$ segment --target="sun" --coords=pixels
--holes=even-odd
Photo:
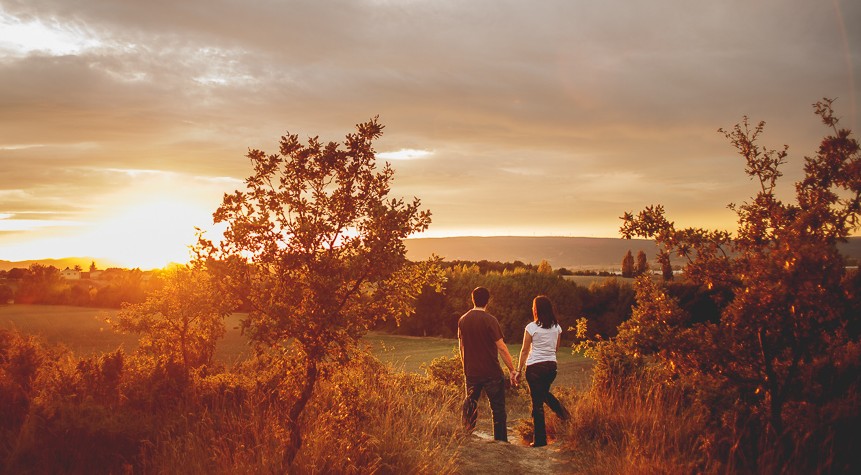
[[[99,255],[112,260],[126,267],[146,269],[160,268],[172,263],[187,263],[191,258],[189,246],[195,242],[195,227],[206,229],[211,227],[211,210],[189,201],[165,199],[155,199],[131,204],[112,216],[107,217],[94,228],[91,239],[99,243],[99,247],[93,251]]]

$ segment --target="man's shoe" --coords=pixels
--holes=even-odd
[[[536,444],[535,442],[529,444],[530,447],[543,447],[547,445],[545,441],[545,443],[540,443]]]

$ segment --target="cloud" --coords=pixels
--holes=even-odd
[[[278,138],[287,132],[339,141],[358,123],[378,114],[387,132],[375,147],[397,170],[394,192],[419,197],[434,213],[434,227],[473,229],[604,229],[603,235],[615,235],[620,212],[658,202],[683,215],[707,214],[748,195],[742,164],[716,129],[737,123],[744,114],[769,121],[765,138],[769,147],[791,144],[787,178],[797,177],[802,155],[813,153],[823,132],[808,105],[823,96],[839,97],[836,106],[847,127],[857,125],[858,87],[853,78],[861,77],[861,29],[849,20],[861,17],[859,2],[743,1],[700,3],[672,0],[647,2],[386,0],[243,2],[238,0],[140,1],[0,0],[0,23],[15,34],[0,41],[0,213],[45,212],[40,219],[74,221],[107,206],[125,191],[187,188],[214,210],[223,191],[238,187],[249,172],[247,148],[276,151]],[[433,161],[416,159],[432,150]]]
[[[412,160],[425,158],[433,154],[432,151],[412,149],[400,149],[400,150],[389,152],[381,152],[376,154],[376,157],[386,160]]]

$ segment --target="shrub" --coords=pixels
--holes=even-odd
[[[596,389],[609,394],[641,385],[640,397],[657,395],[656,410],[667,408],[666,399],[682,407],[708,407],[702,411],[691,410],[691,415],[706,416],[704,446],[709,450],[709,463],[697,463],[698,470],[707,470],[712,462],[721,470],[804,473],[821,472],[856,472],[860,465],[858,451],[846,446],[844,428],[856,424],[861,416],[861,359],[857,351],[861,342],[858,279],[848,274],[836,244],[858,229],[861,206],[861,149],[849,130],[838,129],[829,99],[813,105],[824,124],[834,133],[824,138],[815,157],[805,157],[804,178],[795,185],[797,203],[784,203],[777,198],[776,186],[787,151],[762,148],[757,142],[765,123],[750,128],[747,118],[729,132],[724,132],[746,161],[746,172],[759,186],[751,201],[731,206],[740,219],[735,233],[697,228],[677,229],[658,204],[636,214],[625,213],[622,235],[654,238],[665,249],[688,259],[684,277],[698,289],[678,295],[691,300],[690,311],[683,310],[670,288],[643,277],[637,280],[636,305],[631,319],[620,327],[618,338],[602,345],[596,368]]]
[[[434,359],[429,364],[424,364],[420,367],[425,370],[427,376],[430,380],[441,384],[461,387],[464,383],[463,368],[461,358],[458,350],[454,349],[451,356],[441,356]]]

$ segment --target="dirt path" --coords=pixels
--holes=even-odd
[[[582,473],[578,466],[575,454],[564,450],[561,443],[552,443],[546,447],[534,448],[524,445],[518,436],[509,431],[509,439],[513,443],[505,443],[494,441],[492,435],[484,431],[476,430],[462,445],[458,454],[459,473],[464,475],[483,474],[505,475],[510,474],[571,474]]]

